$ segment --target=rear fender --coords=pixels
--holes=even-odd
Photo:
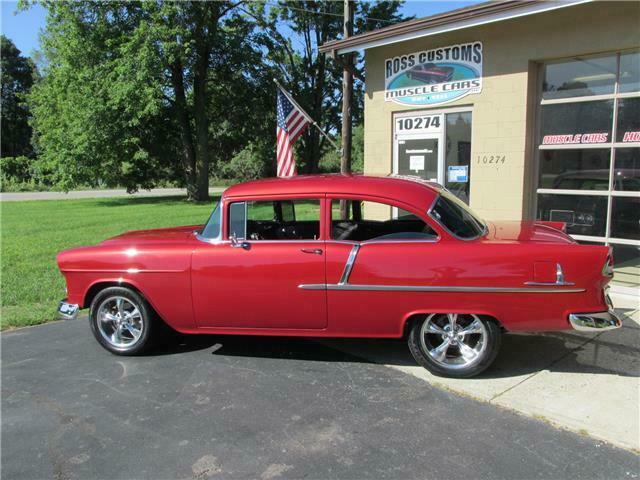
[[[411,322],[416,318],[425,317],[432,314],[446,314],[450,313],[463,314],[473,314],[485,317],[490,317],[496,321],[501,328],[504,328],[495,312],[486,309],[482,309],[451,307],[453,308],[445,309],[415,310],[406,314],[402,320],[403,332],[406,333]]]

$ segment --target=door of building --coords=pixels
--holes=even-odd
[[[394,130],[393,135],[394,145],[393,174],[406,175],[416,176],[425,180],[437,182],[443,185],[467,204],[470,200],[471,140],[471,110],[456,108],[442,111],[408,112],[399,113],[394,116]]]
[[[442,165],[443,161],[442,148],[442,114],[421,114],[409,116],[397,116],[394,120],[394,173],[400,175],[409,175],[416,176],[428,181],[443,183]]]

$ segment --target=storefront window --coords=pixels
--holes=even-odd
[[[538,137],[538,161],[537,217],[542,220],[561,221],[567,223],[567,232],[582,243],[591,242],[613,246],[615,280],[638,285],[640,281],[640,52],[622,52],[597,57],[573,58],[544,65],[540,107],[540,131]]]
[[[588,143],[605,143],[611,141],[611,136],[614,100],[605,100],[603,101],[593,101],[577,103],[565,103],[546,105],[542,106],[542,143],[547,144]]]
[[[545,70],[542,99],[550,99],[608,94],[613,94],[616,77],[616,55],[601,57],[581,57],[547,65]]]
[[[609,165],[611,153],[610,149],[567,149],[563,150],[542,150],[540,153],[539,188],[573,190],[608,190],[609,180]]]
[[[614,277],[615,281],[623,285],[631,287],[637,287],[640,276],[640,246],[636,245],[616,244],[612,244],[614,263]]]
[[[612,204],[611,237],[616,238],[640,240],[640,197],[612,197]]]
[[[567,232],[572,235],[597,236],[604,236],[606,232],[607,206],[607,196],[569,195],[559,195],[543,194],[538,196],[538,219],[548,221],[566,222]]]
[[[614,186],[614,190],[625,191],[640,191],[640,148],[621,148],[615,150],[615,157]]]
[[[640,97],[636,98],[622,98],[618,100],[618,120],[616,141],[625,143],[640,142]]]
[[[461,112],[461,113],[446,114],[446,151],[445,168],[447,173],[445,179],[445,187],[466,203],[469,204],[469,188],[471,149],[471,112]],[[466,178],[461,178],[465,175],[457,175],[460,172],[466,173]],[[466,179],[462,183],[460,179]]]
[[[625,53],[620,56],[620,67],[619,90],[622,93],[640,91],[640,52],[635,52],[633,53]]]

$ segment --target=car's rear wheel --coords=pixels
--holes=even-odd
[[[103,347],[114,354],[123,355],[134,355],[142,352],[150,346],[154,328],[153,311],[144,298],[134,290],[124,287],[109,287],[99,292],[92,301],[90,309],[90,324],[94,336]]]
[[[494,360],[498,352],[501,341],[501,330],[497,323],[491,319],[472,314],[462,314],[452,313],[442,314],[438,313],[429,315],[413,323],[409,334],[408,343],[411,352],[417,362],[435,375],[462,378],[475,376],[486,369]]]

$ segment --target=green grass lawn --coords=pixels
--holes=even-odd
[[[44,201],[2,202],[0,216],[1,264],[1,302],[0,325],[2,329],[41,323],[55,319],[58,301],[65,296],[65,284],[54,259],[59,251],[72,247],[95,244],[107,238],[129,230],[200,224],[206,222],[215,202],[194,205],[178,197],[123,198]]]

